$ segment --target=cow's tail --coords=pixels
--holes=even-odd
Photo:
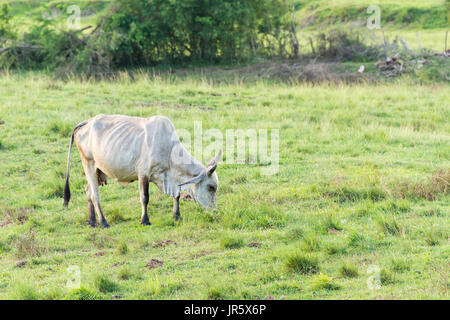
[[[71,154],[74,139],[74,135],[77,130],[82,127],[88,123],[89,122],[85,121],[76,126],[73,131],[71,137],[69,147],[67,164],[67,168],[65,184],[64,191],[64,206],[67,207],[71,197],[69,181],[69,178]]]

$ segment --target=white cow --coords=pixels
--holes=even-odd
[[[173,212],[175,220],[180,219],[179,202],[181,189],[186,190],[196,202],[204,207],[216,209],[216,196],[218,188],[218,177],[215,171],[222,154],[221,149],[206,168],[189,154],[181,144],[173,125],[168,118],[161,116],[156,116],[149,118],[142,118],[117,115],[99,115],[77,125],[74,129],[70,142],[68,157],[66,181],[64,192],[64,206],[68,205],[70,198],[69,176],[72,145],[75,139],[87,180],[86,192],[88,200],[90,225],[94,227],[96,223],[95,210],[103,227],[109,227],[101,209],[98,189],[98,185],[106,184],[107,177],[111,178],[124,185],[137,180],[139,184],[140,196],[142,207],[141,225],[150,225],[147,210],[149,199],[148,189],[150,181],[156,184],[160,191],[174,198]]]

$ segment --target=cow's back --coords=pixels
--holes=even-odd
[[[99,115],[90,120],[87,126],[83,127],[77,134],[77,143],[87,158],[95,161],[97,167],[110,177],[122,182],[127,182],[136,180],[139,175],[143,175],[152,170],[153,165],[157,167],[158,171],[163,170],[164,164],[168,159],[172,145],[171,140],[174,128],[170,120],[165,117],[160,116],[156,116],[149,118],[142,118],[117,115]]]

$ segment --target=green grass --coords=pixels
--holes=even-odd
[[[63,82],[42,74],[4,74],[0,74],[0,119],[6,122],[0,126],[0,140],[5,147],[0,149],[0,298],[35,299],[245,299],[261,299],[267,296],[291,299],[311,299],[448,298],[448,264],[449,196],[448,181],[450,166],[448,84],[411,85],[408,81],[394,81],[388,84],[328,85],[299,85],[277,84],[259,81],[248,83],[239,78],[223,82],[197,77],[155,77],[138,72],[132,81],[125,73],[110,81],[98,82],[74,79]],[[137,184],[131,184],[125,188],[111,180],[100,191],[103,208],[111,229],[89,228],[85,188],[86,183],[77,150],[72,153],[71,181],[72,199],[68,209],[63,209],[61,196],[71,127],[99,113],[149,117],[156,114],[168,116],[177,128],[194,132],[194,121],[202,121],[203,129],[216,128],[225,134],[226,129],[280,129],[280,160],[278,174],[266,176],[260,172],[264,165],[244,164],[220,164],[217,170],[220,182],[217,212],[206,212],[191,201],[181,201],[182,222],[174,223],[172,217],[172,200],[151,186],[149,212],[152,227],[139,225],[141,209]],[[371,290],[367,288],[368,267],[375,264],[382,270],[380,290]],[[70,266],[79,266],[81,273],[81,290],[66,288]],[[145,266],[153,259],[164,262],[153,268]],[[203,162],[207,164],[211,155],[205,155]],[[27,283],[18,283],[16,279],[27,279]]]

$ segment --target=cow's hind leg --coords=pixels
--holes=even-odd
[[[138,181],[140,194],[140,197],[142,209],[141,224],[144,225],[151,225],[151,224],[148,217],[147,211],[149,200],[149,182],[148,178],[144,177],[139,177]]]
[[[96,225],[96,218],[94,205],[92,201],[91,192],[91,188],[89,184],[87,184],[86,189],[86,193],[88,202],[89,214],[89,223],[91,227],[95,227]]]
[[[179,204],[180,195],[177,196],[179,197],[174,197],[173,206],[173,216],[175,221],[179,221],[181,219],[180,215]]]
[[[82,157],[82,162],[86,177],[88,182],[88,186],[90,187],[90,198],[92,203],[99,218],[100,223],[103,227],[108,228],[109,226],[104,216],[100,205],[100,201],[98,189],[98,179],[94,161],[90,160],[87,160]]]

